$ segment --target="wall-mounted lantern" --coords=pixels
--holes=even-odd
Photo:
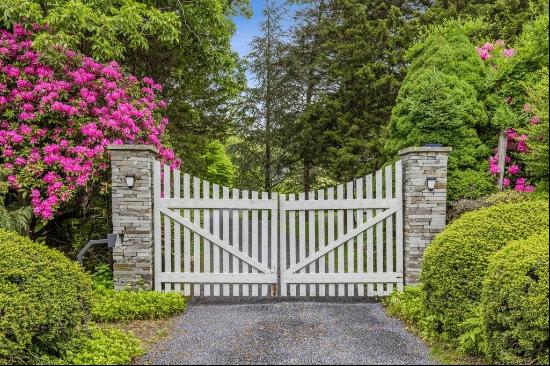
[[[431,191],[435,189],[436,182],[436,178],[434,177],[427,177],[426,184],[428,189]]]
[[[135,181],[135,175],[131,174],[133,175],[126,175],[125,177],[128,188],[131,189],[133,188]]]

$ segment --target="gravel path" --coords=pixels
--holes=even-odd
[[[379,303],[335,303],[281,302],[260,304],[193,304],[177,321],[173,334],[155,347],[149,354],[137,361],[141,364],[364,364],[431,364],[435,362],[428,357],[428,349],[420,340],[406,331],[398,320],[388,317]]]

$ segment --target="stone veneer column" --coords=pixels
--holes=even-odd
[[[403,168],[403,190],[404,220],[403,224],[404,232],[404,251],[405,285],[411,285],[418,284],[423,253],[436,234],[442,231],[446,222],[447,169],[448,155],[452,148],[446,147],[411,147],[399,151]],[[433,190],[427,189],[427,177],[436,177],[436,184]]]
[[[113,251],[113,280],[116,289],[142,286],[148,289],[152,288],[153,265],[153,163],[158,153],[155,147],[151,145],[112,145],[108,147],[111,154],[112,186],[112,213],[113,233],[119,235]],[[126,177],[131,175],[135,176],[133,189],[127,186]]]

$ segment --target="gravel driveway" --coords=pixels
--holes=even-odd
[[[335,303],[281,302],[258,304],[192,304],[177,321],[173,334],[159,344],[147,355],[140,359],[137,363],[156,364],[431,364],[435,362],[428,357],[428,349],[420,340],[406,331],[398,320],[386,316],[380,303]]]

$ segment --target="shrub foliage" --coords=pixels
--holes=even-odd
[[[45,354],[60,355],[66,342],[77,336],[86,325],[90,305],[91,283],[89,278],[81,269],[77,263],[69,260],[61,253],[13,233],[0,229],[0,362],[17,363],[33,362],[33,355]]]
[[[487,347],[487,354],[495,361],[506,364],[548,364],[549,358],[549,238],[548,231],[525,239],[510,243],[490,258],[486,277],[483,283],[482,300],[482,309],[483,325]]]
[[[185,309],[185,299],[180,293],[164,293],[149,291],[116,291],[109,289],[94,295],[91,310],[93,320],[100,322],[126,321],[140,319],[150,319],[165,318],[179,313]]]
[[[497,205],[464,214],[436,237],[426,251],[424,256],[421,277],[425,292],[425,303],[427,315],[434,318],[434,330],[445,341],[456,342],[461,332],[460,325],[467,319],[476,317],[476,306],[480,300],[482,282],[487,270],[489,256],[498,250],[511,240],[524,239],[543,230],[548,230],[548,201],[532,200],[523,202]]]

